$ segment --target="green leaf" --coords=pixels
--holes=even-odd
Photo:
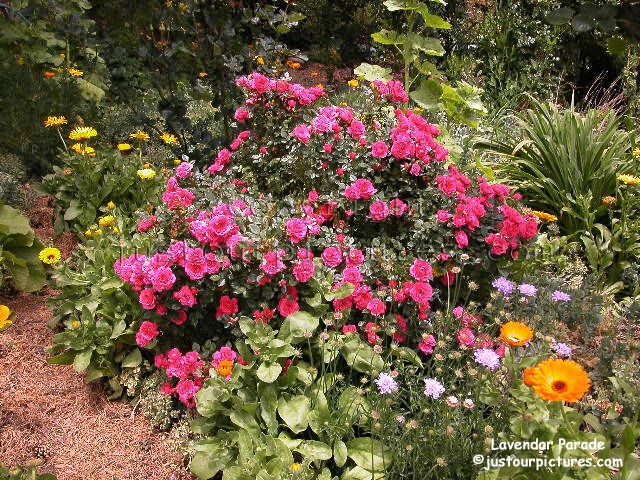
[[[312,460],[327,460],[331,459],[333,455],[332,450],[326,443],[318,441],[310,440],[304,440],[300,445],[296,450],[296,451],[300,453],[306,457]]]
[[[381,356],[374,352],[373,348],[356,339],[345,344],[341,349],[341,353],[350,367],[360,372],[371,374],[380,371],[384,368],[384,362]]]
[[[295,433],[299,433],[307,429],[308,425],[308,419],[307,417],[310,410],[311,402],[306,396],[302,395],[292,396],[288,401],[284,397],[280,397],[278,404],[278,413],[290,430]]]
[[[368,81],[380,80],[384,81],[388,81],[392,79],[391,70],[390,68],[386,68],[376,65],[365,63],[361,63],[358,67],[354,69],[354,73],[357,77],[362,78]]]
[[[83,213],[83,210],[78,200],[71,200],[69,206],[66,210],[64,214],[64,220],[69,221],[75,219]]]
[[[375,42],[386,45],[401,45],[406,41],[406,37],[394,31],[384,29],[370,35]]]
[[[213,417],[216,413],[225,409],[222,403],[228,400],[229,396],[228,392],[215,385],[207,385],[199,390],[196,396],[196,409],[203,417]]]
[[[101,88],[85,79],[81,78],[76,78],[76,83],[80,91],[81,96],[86,100],[92,101],[98,103],[105,96],[105,91]]]
[[[128,353],[126,357],[122,360],[122,368],[131,368],[136,367],[142,363],[142,355],[139,349],[135,347],[135,349]]]
[[[439,16],[431,14],[426,13],[421,10],[420,12],[424,21],[426,26],[431,28],[442,29],[451,29],[451,24],[446,21]]]
[[[395,349],[391,349],[391,354],[412,363],[417,366],[422,368],[423,366],[422,362],[415,350],[405,347],[399,347]]]
[[[74,369],[78,372],[84,371],[89,365],[93,353],[93,349],[86,349],[76,355],[73,364]]]
[[[610,53],[617,55],[623,55],[626,51],[628,44],[626,40],[621,38],[616,37],[612,37],[607,40],[607,47]]]
[[[359,466],[356,466],[349,470],[344,472],[342,476],[341,475],[341,480],[384,480],[385,476],[384,472],[371,472]]]
[[[121,319],[114,324],[110,338],[111,339],[115,339],[119,337],[125,331],[127,326],[125,321]]]
[[[408,36],[408,40],[412,49],[421,51],[429,55],[439,56],[443,56],[445,54],[445,50],[441,43],[438,39],[430,37],[424,37],[420,35],[416,34],[412,34]]]
[[[312,315],[307,312],[302,311],[298,311],[288,316],[287,319],[290,325],[290,331],[293,336],[301,337],[309,332],[313,333],[319,324],[319,318]]]
[[[5,205],[0,205],[0,234],[10,235],[17,234],[33,237],[34,233],[30,226],[28,218],[22,215],[19,211],[12,207]]]
[[[64,365],[71,365],[76,357],[76,351],[68,351],[49,358],[47,358],[47,363],[51,364]]]
[[[259,435],[260,431],[260,428],[255,418],[251,414],[247,412],[242,410],[234,409],[229,417],[232,422],[236,425],[246,430],[253,435]]]
[[[595,25],[594,19],[591,17],[583,13],[578,13],[580,14],[575,15],[571,21],[571,24],[574,30],[578,32],[585,32],[589,31],[593,29]]]
[[[282,366],[276,362],[262,362],[258,368],[256,374],[258,378],[262,381],[266,383],[271,383],[276,381],[282,370]]]
[[[559,8],[550,12],[545,15],[545,21],[552,25],[560,25],[568,23],[573,17],[575,13],[575,10],[568,8]]]
[[[340,440],[336,440],[333,447],[333,451],[334,461],[338,467],[342,467],[346,462],[348,454],[348,450],[346,444]]]
[[[348,455],[359,466],[370,472],[383,472],[386,467],[390,466],[393,460],[393,456],[390,450],[385,449],[383,443],[370,437],[360,437],[352,440],[347,443]]]
[[[259,383],[257,387],[258,395],[260,402],[260,416],[267,426],[269,433],[273,435],[277,433],[278,422],[277,421],[277,391],[275,385],[269,384]]]
[[[355,289],[355,285],[349,282],[344,282],[338,289],[333,292],[332,291],[334,299],[343,299],[347,297],[353,293]]]
[[[434,79],[426,79],[421,82],[419,89],[410,92],[410,97],[421,107],[430,111],[436,111],[442,108],[442,104],[440,100],[443,91],[440,82]]]

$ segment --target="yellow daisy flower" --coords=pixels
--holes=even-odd
[[[556,216],[545,212],[539,211],[534,211],[532,212],[537,218],[545,220],[549,222],[555,222],[559,219]]]
[[[172,134],[168,133],[163,133],[159,138],[163,140],[165,144],[169,145],[172,144],[177,144],[178,140],[176,136]]]
[[[110,225],[115,221],[115,217],[111,215],[106,215],[108,216],[101,217],[98,222],[100,226],[101,226],[105,227]]]
[[[156,172],[152,169],[148,168],[144,168],[144,169],[137,170],[137,175],[142,179],[151,179],[155,177],[156,176]]]
[[[125,152],[130,151],[133,147],[128,143],[118,143],[117,145],[117,149],[121,152]]]
[[[626,174],[622,175],[618,175],[617,180],[625,184],[630,184],[634,185],[636,184],[640,184],[640,177],[635,176],[633,175]]]
[[[9,325],[13,323],[11,319],[10,321],[11,312],[10,308],[5,305],[0,305],[0,330],[2,330],[8,326]]]
[[[61,258],[61,253],[57,248],[53,247],[47,247],[40,251],[39,255],[39,259],[44,263],[50,265],[58,263]]]
[[[137,130],[137,131],[131,134],[130,133],[130,138],[134,138],[140,140],[147,140],[149,139],[149,135],[143,131],[139,130]]]
[[[85,74],[81,71],[75,68],[71,68],[67,70],[68,72],[71,76],[80,77],[84,75]]]
[[[640,156],[640,146],[633,149],[635,150],[632,151],[632,155],[635,156]]]
[[[112,209],[116,207],[114,206],[116,206],[114,202],[110,201],[106,204],[107,208]]]
[[[256,60],[257,63],[261,65],[264,65],[265,62],[263,58],[261,57],[257,57]]]
[[[359,81],[356,79],[352,79],[348,81],[347,84],[352,87],[355,88],[359,86]]]
[[[68,123],[67,119],[63,116],[48,116],[46,120],[44,122],[44,126],[48,128],[51,127],[57,127]]]
[[[97,136],[97,132],[95,128],[91,127],[75,127],[69,134],[69,138],[73,140],[86,140]]]
[[[80,143],[77,143],[73,145],[72,144],[71,149],[77,153],[82,155],[95,156],[95,151],[94,147],[86,146]]]

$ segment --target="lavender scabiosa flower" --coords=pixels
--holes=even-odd
[[[523,295],[529,297],[535,297],[538,289],[533,285],[529,284],[522,284],[517,287],[519,292]]]
[[[506,296],[511,294],[515,285],[505,277],[499,277],[492,282],[492,286],[495,288],[501,293]]]
[[[443,385],[439,381],[434,378],[424,378],[425,387],[424,392],[425,396],[433,399],[437,399],[444,393],[445,389]]]
[[[556,354],[561,357],[570,357],[573,349],[568,344],[560,342],[554,342],[552,346]]]
[[[558,302],[561,301],[565,302],[571,300],[571,296],[568,294],[559,290],[557,290],[552,293],[551,298],[554,302]]]
[[[474,358],[477,363],[484,366],[490,370],[495,370],[500,364],[500,356],[493,350],[489,348],[481,348],[474,351]]]
[[[392,376],[387,373],[381,373],[378,377],[374,382],[378,387],[380,394],[386,394],[391,393],[398,390],[398,383],[394,380]]]

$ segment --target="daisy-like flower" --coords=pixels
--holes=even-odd
[[[632,155],[635,156],[640,156],[640,146],[633,149],[635,150],[632,151]]]
[[[348,81],[347,84],[352,87],[355,88],[359,86],[359,81],[356,79],[352,79]]]
[[[68,123],[66,117],[62,116],[48,116],[46,120],[44,122],[44,126],[48,128],[51,127],[58,127],[60,126]]]
[[[398,383],[394,380],[392,376],[387,373],[381,373],[378,377],[374,382],[378,387],[380,394],[386,394],[391,393],[398,390]]]
[[[75,68],[69,68],[67,71],[71,76],[80,77],[84,75],[84,72]]]
[[[640,177],[635,176],[633,175],[626,174],[622,175],[618,175],[617,180],[625,184],[630,184],[634,185],[636,184],[640,184]]]
[[[533,388],[536,394],[544,400],[551,401],[555,401],[574,402],[579,401],[590,388],[591,382],[585,370],[577,363],[572,360],[564,359],[549,359],[541,362],[535,367],[526,368],[523,375],[525,383]]]
[[[121,152],[126,152],[130,151],[133,147],[128,143],[118,143],[117,145],[117,149]]]
[[[98,222],[100,226],[107,227],[105,226],[110,226],[111,224],[115,222],[115,217],[111,215],[106,215],[108,216],[101,217]]]
[[[176,136],[172,134],[168,133],[163,133],[159,138],[163,140],[165,144],[169,145],[172,144],[177,144],[178,140]]]
[[[471,399],[468,398],[463,401],[463,406],[466,408],[470,409],[474,407],[475,405],[472,399]]]
[[[538,218],[545,220],[549,222],[556,222],[558,219],[558,217],[554,215],[541,211],[533,211],[532,213]]]
[[[10,321],[11,312],[10,308],[5,305],[0,305],[0,331],[7,327],[9,325],[13,323],[11,319]]]
[[[58,263],[61,258],[61,253],[57,248],[53,247],[47,247],[40,251],[38,256],[41,261],[46,264],[51,265]]]
[[[525,324],[520,322],[511,321],[503,324],[500,329],[500,338],[505,342],[513,346],[525,346],[533,337],[533,330]]]
[[[147,140],[149,139],[149,135],[143,131],[138,129],[137,131],[129,135],[131,137],[129,138],[134,138],[138,140]]]
[[[446,401],[447,405],[453,408],[457,407],[459,404],[460,403],[458,398],[455,396],[452,395],[445,398],[445,403]]]
[[[115,204],[113,201],[110,201],[106,204],[107,208],[111,209],[115,208],[116,205]]]
[[[92,147],[84,145],[80,143],[74,143],[70,148],[77,153],[82,155],[95,156],[95,149]]]
[[[151,179],[155,177],[156,176],[156,172],[152,169],[148,168],[144,168],[144,169],[137,170],[137,174],[139,178],[144,179]]]
[[[424,392],[425,396],[434,399],[438,399],[445,391],[445,387],[437,379],[433,378],[424,378],[425,387]]]
[[[76,141],[87,140],[97,136],[97,132],[95,128],[91,127],[75,127],[69,134],[69,138]]]

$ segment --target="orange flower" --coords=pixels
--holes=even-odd
[[[507,343],[513,346],[525,346],[533,337],[533,330],[525,324],[520,322],[515,322],[508,322],[502,325],[500,329],[500,338]]]
[[[287,60],[286,65],[294,69],[299,69],[301,66],[301,64],[302,63],[291,60]]]
[[[565,359],[549,359],[541,362],[535,367],[525,369],[524,374],[524,380],[526,384],[532,387],[537,395],[544,400],[551,401],[557,401],[574,402],[579,401],[590,388],[591,382],[587,374],[583,368],[573,360]]]
[[[313,77],[320,75],[319,74],[318,72],[312,72],[311,71],[310,76],[314,76]]]
[[[216,368],[218,372],[221,376],[225,377],[231,374],[233,369],[233,362],[229,360],[221,360],[218,364],[217,368]]]
[[[55,72],[47,71],[46,72],[45,70],[44,75],[46,78],[51,78],[55,76],[56,74]]]
[[[616,198],[612,196],[606,196],[601,199],[603,204],[608,205],[616,202]]]

